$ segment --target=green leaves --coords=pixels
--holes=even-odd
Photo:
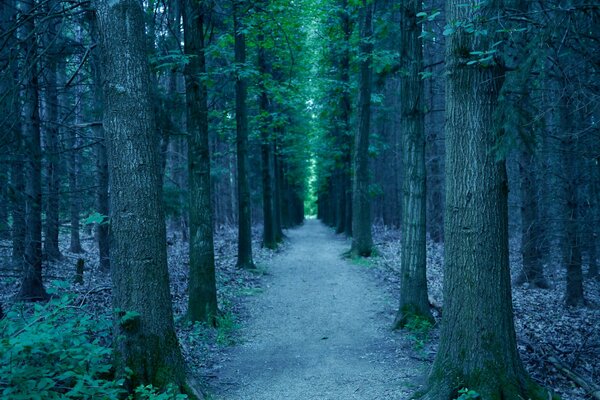
[[[6,318],[0,321],[0,396],[4,399],[70,399],[93,398],[117,398],[125,393],[122,380],[109,380],[105,378],[111,369],[110,359],[111,349],[105,344],[108,333],[107,325],[101,325],[86,314],[67,297],[45,303],[39,303],[29,308],[13,308],[8,310]]]
[[[455,400],[463,400],[480,399],[481,397],[479,393],[474,390],[471,390],[467,388],[462,388],[457,392],[461,395]]]
[[[93,224],[104,225],[109,223],[109,217],[100,213],[96,212],[92,212],[83,222],[86,226],[87,225]]]

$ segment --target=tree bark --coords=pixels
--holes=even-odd
[[[261,32],[258,37],[257,63],[261,81],[259,83],[259,113],[261,141],[261,164],[262,186],[263,210],[263,246],[270,249],[275,249],[277,245],[275,230],[273,210],[273,205],[272,160],[271,154],[272,140],[272,128],[268,95],[266,81],[269,77],[270,73],[270,66],[267,57],[267,51],[264,46],[265,35]]]
[[[217,317],[217,295],[214,258],[213,225],[213,215],[211,191],[208,109],[208,95],[204,77],[206,73],[205,45],[206,13],[206,5],[194,0],[185,0],[182,9],[184,32],[185,53],[190,56],[190,61],[185,67],[187,129],[189,133],[188,148],[189,216],[189,241],[190,263],[188,315],[191,321],[203,321],[214,325]]]
[[[247,173],[248,122],[247,111],[247,79],[245,75],[246,49],[246,38],[241,20],[246,7],[246,0],[234,0],[234,30],[235,42],[234,49],[237,72],[235,85],[236,103],[237,161],[238,209],[238,251],[237,268],[256,269],[252,254],[251,209],[250,194]]]
[[[104,105],[103,125],[105,129],[111,188],[110,200],[111,244],[113,295],[113,307],[117,310],[114,323],[116,342],[115,362],[118,375],[123,376],[127,367],[132,371],[130,382],[132,386],[150,383],[162,387],[169,383],[184,386],[184,366],[175,332],[167,267],[166,238],[161,186],[159,145],[150,99],[150,86],[144,32],[144,13],[140,2],[133,0],[96,0],[96,4],[101,38],[104,69],[103,73]]]
[[[97,212],[103,216],[105,216],[107,220],[97,225],[96,230],[96,235],[98,243],[99,257],[99,269],[103,272],[110,272],[111,261],[110,260],[110,226],[108,218],[110,213],[109,184],[108,160],[104,127],[99,125],[92,128],[92,129],[98,141],[96,148],[96,179],[97,183],[96,196],[96,202]],[[100,48],[93,49],[91,61],[93,101],[94,114],[96,118],[100,118],[103,103],[102,96],[102,78]],[[99,41],[98,23],[96,15],[90,11],[90,33],[92,38]]]
[[[483,399],[515,399],[519,398],[548,399],[547,395],[528,378],[517,352],[512,306],[508,252],[508,229],[507,180],[504,162],[498,161],[493,149],[499,135],[493,116],[504,73],[494,63],[483,65],[476,62],[469,66],[471,52],[491,48],[495,35],[473,35],[460,27],[447,38],[446,61],[447,74],[446,101],[447,134],[446,141],[446,180],[444,298],[444,314],[440,334],[440,344],[429,378],[425,399],[448,400],[458,397],[457,390],[464,387],[477,391]],[[447,21],[487,21],[499,12],[500,6],[496,1],[483,4],[477,1],[447,0]],[[494,26],[475,26],[496,32]]]
[[[67,136],[68,149],[67,156],[68,179],[69,185],[69,204],[70,226],[70,244],[69,251],[73,253],[82,253],[83,249],[81,245],[80,236],[80,203],[81,193],[79,193],[79,188],[80,158],[78,147],[78,129],[69,129]],[[81,84],[76,89],[76,103],[75,116],[76,120],[81,118],[81,99],[83,95]]]
[[[58,81],[57,77],[59,65],[58,60],[59,55],[53,45],[57,34],[56,25],[59,21],[55,18],[49,18],[45,27],[44,44],[46,51],[44,58],[45,67],[44,82],[44,93],[43,100],[45,115],[45,131],[46,175],[48,192],[45,210],[46,217],[45,224],[44,251],[46,259],[50,261],[58,260],[62,257],[59,247],[59,219],[60,197],[60,160],[58,144],[59,138]],[[56,5],[54,0],[45,4],[45,13],[57,12],[53,9]]]
[[[424,118],[423,101],[424,89],[420,74],[423,70],[423,55],[422,44],[419,38],[421,29],[416,16],[422,9],[421,0],[405,0],[400,3],[401,21],[401,41],[400,50],[401,70],[405,71],[400,78],[400,134],[402,138],[402,168],[404,172],[402,211],[400,303],[394,326],[401,329],[411,318],[420,317],[433,321],[428,299],[426,269],[426,213],[427,209]]]
[[[371,227],[371,220],[369,182],[369,144],[371,109],[372,73],[372,54],[373,50],[372,35],[373,2],[363,0],[361,9],[360,48],[360,54],[361,58],[360,65],[359,102],[359,125],[355,137],[352,161],[353,167],[352,230],[353,236],[351,253],[358,256],[368,257],[372,254],[373,246]]]
[[[580,211],[580,176],[578,154],[579,154],[578,137],[577,133],[573,131],[575,127],[572,122],[576,113],[571,113],[567,98],[563,96],[559,101],[558,110],[559,130],[563,137],[561,142],[564,173],[566,184],[566,202],[563,209],[565,222],[565,241],[564,262],[566,266],[566,285],[565,302],[567,306],[582,306],[586,304],[583,286],[582,257],[582,247]]]
[[[23,148],[26,153],[24,171],[25,181],[25,212],[26,230],[24,244],[23,275],[20,289],[17,298],[28,301],[46,300],[47,296],[42,280],[42,202],[41,177],[42,157],[40,127],[38,70],[36,66],[37,50],[37,41],[35,33],[34,2],[24,1],[19,3],[20,10],[24,19],[19,31],[19,37],[21,41],[21,53],[23,64],[29,66],[23,69],[21,96],[21,107]]]

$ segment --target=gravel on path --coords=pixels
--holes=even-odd
[[[390,330],[394,315],[394,300],[364,266],[343,259],[341,254],[349,248],[349,243],[316,220],[307,220],[302,227],[288,232],[290,242],[287,250],[273,258],[267,267],[263,292],[247,298],[249,311],[247,320],[242,322],[240,334],[242,343],[225,350],[222,362],[216,366],[215,376],[209,383],[213,399],[273,400],[294,399],[310,400],[315,399],[407,399],[418,387],[422,376],[426,373],[427,365],[411,357],[410,343],[401,335]]]

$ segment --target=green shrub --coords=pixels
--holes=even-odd
[[[458,391],[458,393],[460,396],[456,399],[454,400],[468,400],[479,399],[481,398],[479,393],[474,390],[471,390],[467,388],[463,388]]]
[[[410,340],[412,340],[417,350],[423,349],[425,344],[429,338],[430,331],[433,325],[428,319],[418,315],[413,315],[409,317],[405,327],[410,333],[408,336]]]
[[[176,400],[187,399],[186,395],[179,394],[175,386],[169,386],[162,391],[150,385],[137,387],[133,394],[128,394],[124,387],[124,379],[114,379],[111,364],[112,349],[110,345],[110,321],[96,321],[67,296],[47,302],[15,306],[7,311],[4,319],[0,320],[0,398],[7,400],[97,399],[162,400]],[[135,314],[126,312],[127,317]]]
[[[43,303],[11,308],[0,323],[0,398],[13,400],[105,398],[118,398],[125,394],[123,387],[123,380],[112,380],[110,358],[112,350],[106,345],[108,341],[109,327],[107,323],[99,323],[86,314],[67,297]]]

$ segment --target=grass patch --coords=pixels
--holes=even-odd
[[[217,328],[216,343],[223,346],[230,346],[235,344],[234,333],[239,329],[239,325],[236,318],[233,313],[228,311],[217,317]]]
[[[422,350],[429,339],[430,332],[433,326],[432,322],[426,318],[416,315],[410,317],[404,327],[408,332],[408,338],[412,341],[414,345],[416,350]]]

